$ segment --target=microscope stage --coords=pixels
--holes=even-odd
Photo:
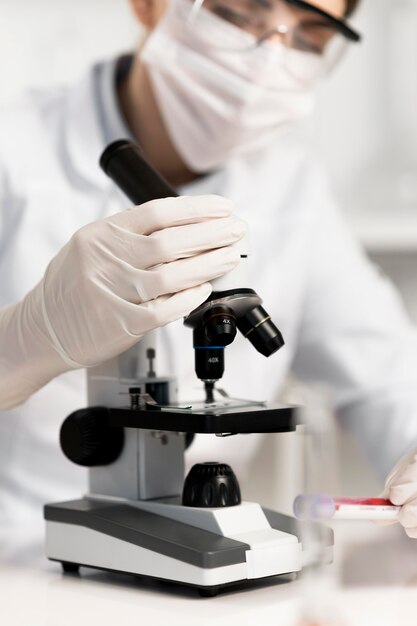
[[[212,405],[206,405],[197,402],[189,407],[181,406],[170,406],[164,407],[148,405],[145,409],[115,408],[108,409],[110,426],[179,432],[207,434],[238,434],[261,433],[278,433],[294,431],[296,426],[295,419],[295,408],[290,406],[248,402],[229,399],[225,402],[219,402]]]

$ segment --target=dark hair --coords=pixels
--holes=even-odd
[[[354,12],[358,5],[360,0],[347,0],[347,3],[346,16],[349,16]]]

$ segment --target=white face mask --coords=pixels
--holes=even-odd
[[[191,170],[199,173],[215,169],[234,157],[268,146],[277,130],[303,119],[311,113],[314,104],[313,81],[319,70],[317,56],[300,52],[300,64],[305,80],[298,75],[297,79],[287,73],[281,61],[286,49],[278,43],[255,47],[255,38],[202,8],[197,21],[187,20],[192,4],[186,0],[171,0],[166,13],[156,28],[149,36],[140,53],[141,60],[147,66],[154,93],[169,136],[182,159]],[[250,52],[235,52],[249,44],[254,43]]]

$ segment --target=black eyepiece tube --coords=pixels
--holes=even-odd
[[[135,205],[140,205],[151,200],[178,196],[169,184],[146,160],[138,146],[127,140],[119,140],[109,145],[103,153],[100,160],[100,165],[103,170],[116,184]]]

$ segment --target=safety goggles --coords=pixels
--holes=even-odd
[[[249,53],[262,47],[271,50],[278,46],[285,49],[285,54],[280,56],[287,72],[298,78],[304,78],[303,60],[306,56],[313,57],[321,75],[328,73],[341,58],[351,43],[361,42],[361,36],[344,19],[340,19],[310,3],[303,0],[195,0],[189,3],[190,9],[188,20],[189,27],[198,26],[201,19],[207,27],[207,13],[217,19],[219,28],[217,37],[214,28],[207,33],[211,46],[220,50],[238,53]],[[224,28],[226,24],[229,28],[227,33]]]

